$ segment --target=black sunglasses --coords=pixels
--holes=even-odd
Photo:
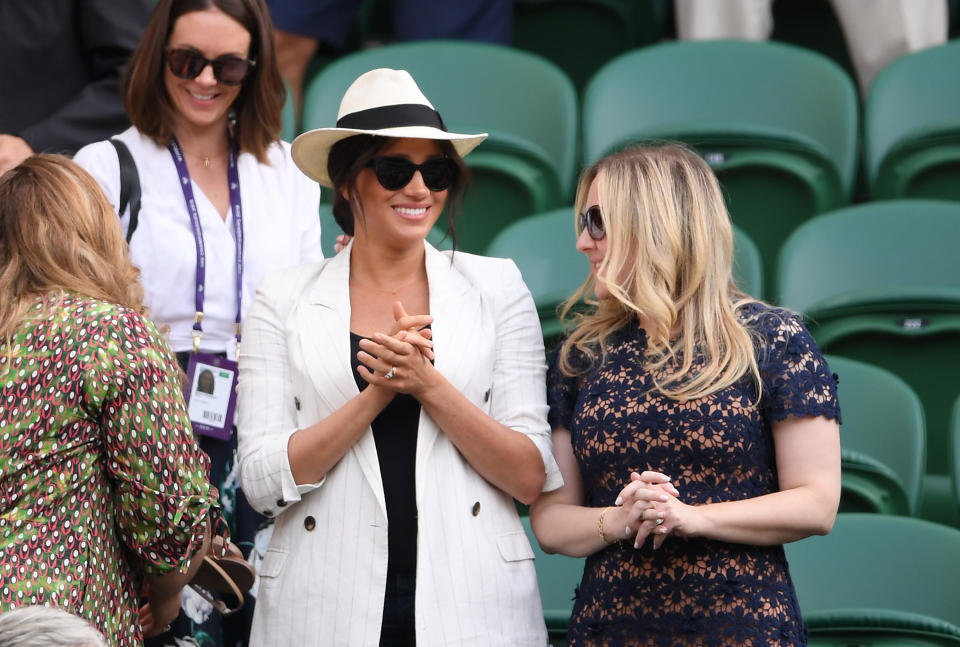
[[[605,236],[605,230],[599,206],[594,206],[589,208],[578,216],[578,233],[586,229],[590,237],[596,241],[602,240]]]
[[[396,191],[405,187],[412,179],[416,172],[420,171],[424,183],[429,190],[436,192],[447,190],[458,175],[459,169],[455,162],[447,157],[430,159],[418,165],[407,159],[400,157],[379,157],[372,160],[366,165],[373,169],[377,179],[383,188],[392,191]]]
[[[229,86],[239,85],[246,77],[256,63],[252,60],[230,55],[221,56],[211,60],[191,49],[174,48],[166,50],[166,60],[171,73],[181,79],[193,79],[200,75],[207,65],[212,65],[214,76],[219,83]]]

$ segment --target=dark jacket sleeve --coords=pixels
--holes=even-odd
[[[71,35],[75,40],[71,47],[74,52],[63,52],[64,57],[74,57],[86,74],[86,80],[48,114],[14,133],[25,139],[36,152],[63,152],[72,153],[86,144],[107,138],[125,129],[129,124],[123,108],[120,93],[120,82],[126,63],[137,44],[154,6],[154,0],[77,0],[73,4],[73,25],[68,26]],[[47,77],[47,83],[52,84],[70,81]],[[47,0],[28,0],[42,5],[48,4]]]

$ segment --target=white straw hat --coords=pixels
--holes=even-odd
[[[340,105],[336,127],[315,129],[299,135],[292,143],[292,158],[304,173],[324,186],[333,186],[326,168],[331,145],[342,139],[361,134],[400,138],[417,138],[450,141],[460,156],[465,156],[487,137],[487,133],[475,134],[448,133],[439,114],[423,94],[410,74],[406,70],[376,69],[365,73],[355,80],[345,93]]]

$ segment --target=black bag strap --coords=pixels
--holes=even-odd
[[[138,170],[135,162],[127,146],[120,139],[110,138],[110,142],[117,151],[120,173],[120,195],[118,209],[118,214],[122,215],[129,204],[130,216],[126,237],[128,244],[138,224],[138,219],[141,203],[141,193]]]

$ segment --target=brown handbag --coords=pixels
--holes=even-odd
[[[204,556],[202,564],[190,582],[190,586],[224,616],[237,612],[244,607],[244,593],[253,586],[256,575],[255,569],[244,557],[239,547],[217,535],[211,542],[210,552]],[[237,606],[231,608],[223,601],[213,596],[211,592],[230,594],[238,600]]]

